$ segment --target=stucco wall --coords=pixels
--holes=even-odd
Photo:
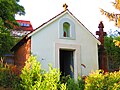
[[[74,19],[70,16],[68,15],[70,14],[65,14],[62,18],[68,18],[74,22],[75,26],[75,39],[60,39],[59,36],[60,35],[59,28],[59,23],[61,18],[60,18],[59,18],[44,28],[43,28],[38,32],[33,35],[32,34],[31,41],[31,50],[32,54],[37,56],[38,60],[41,62],[42,66],[42,68],[48,69],[48,65],[49,63],[52,64],[53,67],[55,67],[55,59],[56,61],[55,54],[55,44],[57,43],[61,44],[74,45],[78,45],[80,49],[80,58],[79,60],[80,68],[82,63],[83,64],[87,67],[83,69],[81,68],[79,69],[81,72],[82,70],[81,75],[88,75],[91,70],[95,70],[98,69],[98,57],[97,42],[95,38],[90,32],[86,30],[86,28],[81,25]]]

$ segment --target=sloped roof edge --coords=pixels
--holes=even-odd
[[[15,43],[17,44],[13,47],[12,48],[10,51],[12,52],[16,51],[19,47],[26,43],[31,37],[28,37],[27,35],[21,39],[18,43]]]
[[[67,9],[66,11],[63,11],[49,20],[38,27],[33,31],[35,32],[33,32],[27,36],[30,37],[39,31],[43,28],[50,24],[60,17],[67,13],[71,16],[72,16],[74,20],[75,20],[85,28],[96,40],[99,46],[101,44],[99,40],[85,27],[72,13]]]
[[[78,19],[68,10],[71,16],[75,18],[74,19],[86,29],[96,40],[99,46],[100,44],[101,46],[101,42],[87,29],[89,28],[86,28],[84,24],[79,21],[81,20]]]
[[[29,37],[36,33],[40,30],[48,25],[54,21],[61,16],[65,14],[67,10],[65,11],[63,11],[52,18],[50,19],[46,22],[41,25],[35,29],[34,28],[34,32],[33,32],[27,36]],[[38,29],[39,29],[39,30],[38,31]]]

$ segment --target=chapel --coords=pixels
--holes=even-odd
[[[37,57],[37,60],[41,63],[41,67],[46,70],[48,70],[48,64],[53,64],[51,65],[55,68],[59,68],[62,74],[66,76],[69,75],[74,78],[77,79],[78,75],[82,75],[81,76],[85,75],[89,75],[89,74],[92,70],[96,71],[95,70],[99,69],[98,56],[98,45],[100,45],[101,44],[99,40],[84,26],[80,20],[78,20],[68,9],[68,7],[65,3],[64,6],[64,10],[55,16],[38,27],[31,33],[28,34],[10,50],[13,52],[14,52],[15,64],[16,65],[21,69],[18,70],[21,70],[25,64],[25,62],[29,57],[31,54]]]

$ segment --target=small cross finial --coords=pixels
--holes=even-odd
[[[100,21],[98,28],[104,28],[104,26],[102,21]]]
[[[96,35],[99,35],[99,38],[98,38],[101,43],[101,45],[105,46],[104,45],[104,36],[108,35],[107,34],[107,33],[103,31],[104,26],[102,22],[100,22],[98,27],[99,29],[99,31],[96,31]]]
[[[63,3],[64,11],[66,11],[68,6],[66,3],[64,5]]]

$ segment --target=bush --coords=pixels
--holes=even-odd
[[[49,70],[47,73],[46,71],[41,69],[41,65],[40,62],[37,62],[35,57],[31,56],[26,62],[26,64],[22,70],[22,73],[21,73],[19,78],[13,71],[15,71],[15,66],[10,66],[6,64],[3,64],[3,61],[0,61],[0,86],[5,87],[11,87],[12,89],[19,90],[120,90],[120,71],[116,72],[109,73],[105,73],[101,70],[97,70],[96,72],[93,72],[88,76],[84,79],[83,79],[79,76],[78,75],[78,80],[76,81],[72,78],[69,77],[71,76],[62,77],[60,81],[60,70],[52,67],[53,66],[49,65]]]
[[[22,71],[22,74],[20,76],[21,80],[20,82],[21,90],[58,90],[56,89],[61,90],[66,90],[66,84],[60,82],[60,71],[54,68],[54,70],[50,65],[49,67],[49,71],[47,72],[41,69],[41,66],[39,62],[37,62],[35,57],[31,56],[26,62],[26,64]]]
[[[97,71],[90,74],[85,80],[85,90],[120,90],[120,70],[119,72],[107,73],[104,74],[104,72],[100,70],[97,70]]]
[[[4,65],[2,58],[0,61],[0,86],[5,87],[5,88],[8,87],[13,88],[18,87],[19,83],[19,78],[12,70],[12,68],[15,66],[11,65],[13,66],[5,64]]]
[[[79,76],[78,75],[78,80],[76,81],[75,82],[74,78],[72,78],[68,75],[69,76],[64,77],[66,76],[61,77],[61,82],[67,83],[66,84],[66,86],[68,90],[84,90],[84,84],[85,84],[83,79]]]

